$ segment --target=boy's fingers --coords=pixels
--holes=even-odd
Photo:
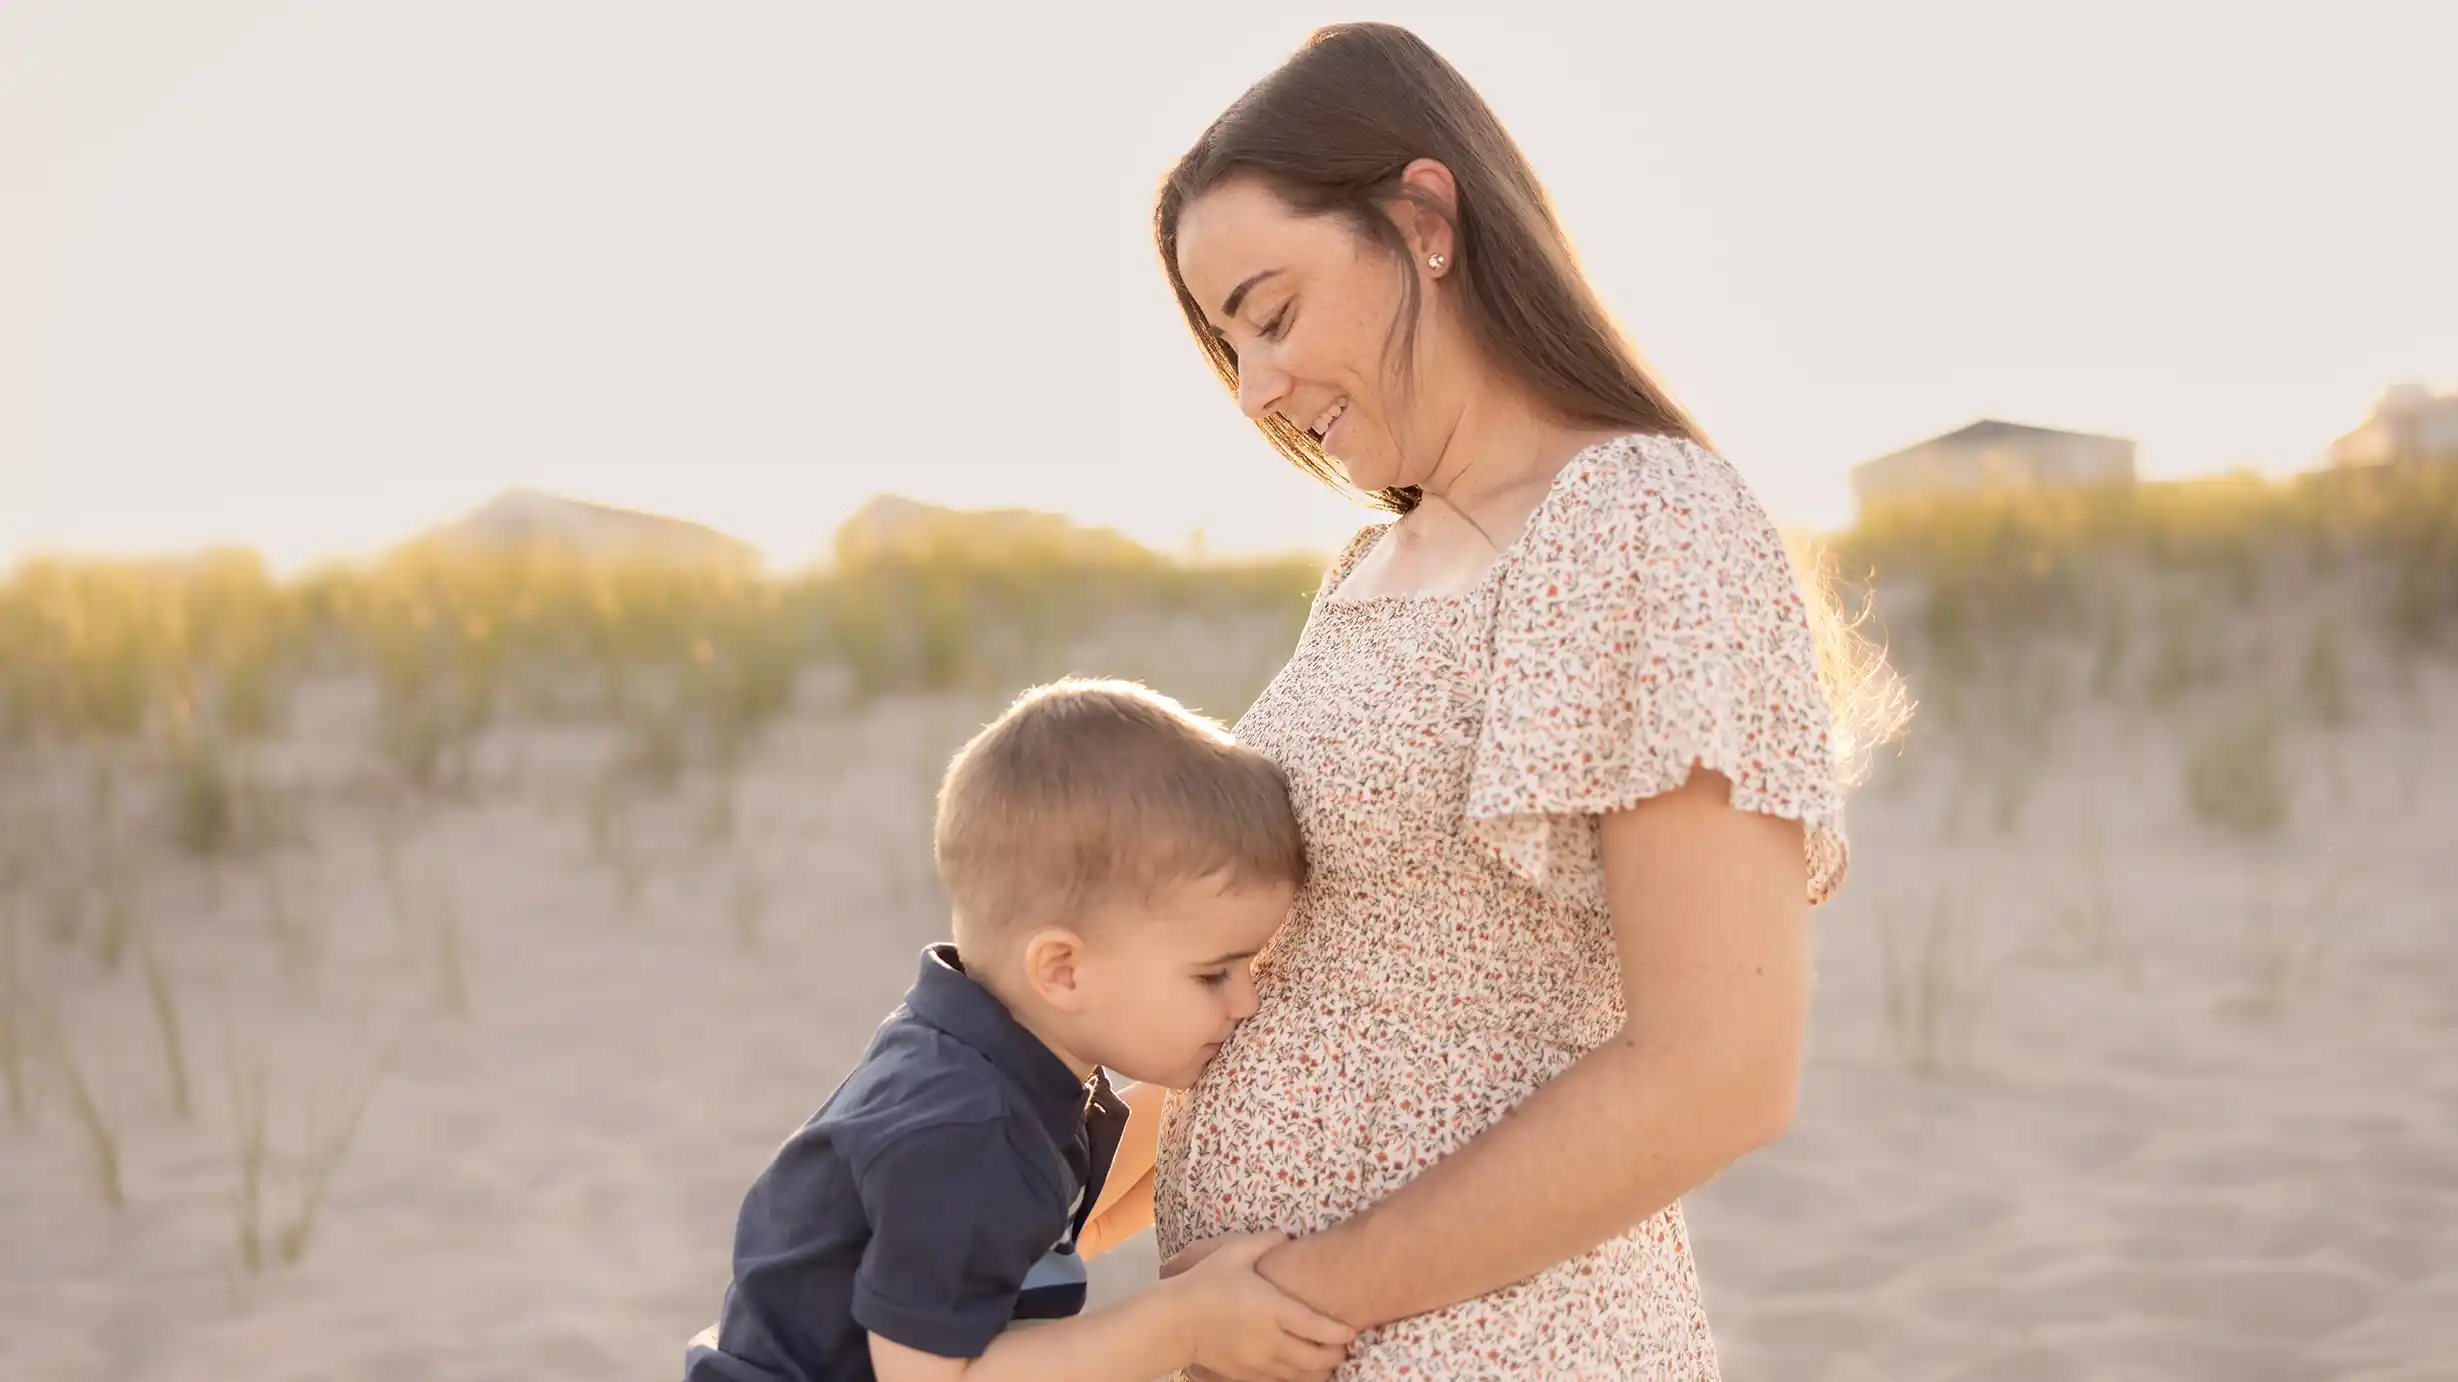
[[[1256,1233],[1233,1238],[1223,1243],[1213,1255],[1237,1264],[1250,1266],[1266,1252],[1286,1241],[1285,1235],[1274,1233]]]
[[[1345,1360],[1345,1351],[1291,1340],[1276,1363],[1276,1369],[1282,1377],[1297,1382],[1308,1382],[1327,1377]]]
[[[1346,1348],[1318,1343],[1284,1334],[1275,1347],[1273,1363],[1275,1371],[1284,1377],[1298,1376],[1311,1378],[1326,1376],[1346,1360]]]
[[[1217,1254],[1253,1240],[1262,1240],[1262,1248],[1256,1249],[1254,1255],[1259,1256],[1261,1251],[1286,1240],[1285,1235],[1274,1233],[1244,1235],[1221,1235],[1194,1242],[1161,1262],[1159,1276],[1165,1279],[1186,1273]],[[1224,1378],[1214,1382],[1228,1382]]]
[[[1198,1241],[1163,1260],[1159,1275],[1165,1279],[1191,1270],[1216,1252],[1230,1239],[1216,1237]],[[1198,1379],[1198,1382],[1226,1382],[1226,1379]]]
[[[1293,1299],[1288,1299],[1277,1315],[1282,1328],[1292,1335],[1315,1344],[1344,1347],[1354,1340],[1356,1331],[1343,1322],[1322,1314]]]
[[[1337,1368],[1347,1358],[1344,1350],[1320,1345],[1308,1344],[1300,1347],[1294,1360],[1302,1370],[1311,1373],[1327,1373]]]

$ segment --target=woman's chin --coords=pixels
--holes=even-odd
[[[1372,460],[1353,461],[1327,451],[1325,455],[1351,487],[1362,492],[1371,493],[1390,487],[1396,483],[1389,467]]]

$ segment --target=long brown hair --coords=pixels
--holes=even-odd
[[[1651,376],[1587,284],[1536,173],[1485,102],[1450,64],[1409,30],[1388,24],[1356,23],[1318,29],[1282,66],[1253,86],[1208,128],[1165,178],[1153,216],[1158,251],[1190,328],[1216,373],[1235,392],[1237,359],[1188,290],[1177,263],[1178,222],[1189,203],[1233,177],[1257,178],[1301,216],[1336,216],[1393,255],[1404,300],[1390,340],[1404,378],[1422,310],[1420,285],[1402,233],[1383,208],[1396,200],[1414,200],[1451,223],[1455,244],[1453,277],[1472,338],[1488,360],[1569,421],[1705,440],[1691,420]],[[1300,467],[1335,486],[1345,482],[1309,432],[1275,413],[1256,420],[1274,447]],[[1448,167],[1458,190],[1455,210],[1411,196],[1400,175],[1420,157]],[[1379,491],[1371,499],[1399,513],[1415,507],[1417,492],[1410,488]]]
[[[1403,233],[1383,208],[1407,199],[1450,222],[1456,247],[1453,272],[1469,331],[1485,358],[1568,420],[1707,443],[1707,437],[1650,374],[1587,283],[1537,174],[1492,111],[1458,71],[1411,31],[1384,23],[1353,23],[1322,28],[1214,121],[1164,179],[1154,210],[1154,236],[1168,278],[1201,351],[1233,395],[1238,387],[1237,357],[1187,288],[1178,264],[1179,219],[1192,201],[1235,177],[1257,178],[1300,216],[1337,216],[1393,257],[1404,295],[1389,343],[1404,383],[1423,306],[1419,282]],[[1866,769],[1868,752],[1899,734],[1910,711],[1903,684],[1837,605],[1831,574],[1813,560],[1799,570],[1834,724],[1838,770],[1850,782]],[[1296,465],[1338,488],[1348,486],[1311,433],[1275,413],[1256,420],[1269,442]],[[1402,186],[1402,172],[1420,157],[1442,162],[1456,183],[1456,208],[1434,205]],[[1421,498],[1415,488],[1391,488],[1366,496],[1381,507],[1406,514]]]

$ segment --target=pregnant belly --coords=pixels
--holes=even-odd
[[[1318,1231],[1385,1197],[1493,1124],[1581,1055],[1580,1050],[1506,1029],[1430,1023],[1401,1008],[1337,1009],[1273,1002],[1240,1029],[1194,1088],[1171,1101],[1157,1156],[1155,1234],[1164,1254],[1220,1233],[1272,1230],[1296,1234]]]
[[[1492,1125],[1581,1054],[1519,1033],[1410,1022],[1405,1013],[1312,1011],[1286,1003],[1269,1006],[1238,1033],[1197,1086],[1172,1100],[1158,1154],[1155,1211],[1157,1244],[1165,1255],[1219,1234],[1268,1230],[1298,1234],[1319,1231],[1382,1199]],[[1647,1379],[1651,1382],[1715,1382],[1717,1367],[1678,1206],[1587,1252],[1492,1294],[1362,1333],[1336,1382],[1400,1382],[1404,1379]]]

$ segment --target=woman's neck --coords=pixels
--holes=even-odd
[[[1420,483],[1421,490],[1463,510],[1506,492],[1548,485],[1563,465],[1597,435],[1596,429],[1566,422],[1512,392],[1490,391],[1469,400],[1442,444],[1436,463]]]

